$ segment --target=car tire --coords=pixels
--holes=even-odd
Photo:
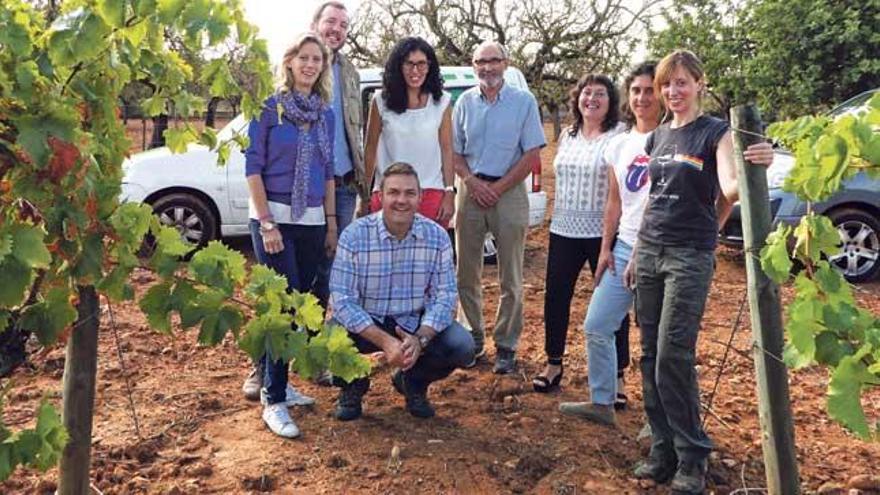
[[[843,244],[841,254],[833,257],[829,260],[842,271],[846,280],[852,283],[860,283],[868,281],[875,277],[880,269],[880,219],[863,210],[852,208],[843,208],[826,213],[840,233]]]
[[[162,224],[176,228],[184,239],[194,244],[200,249],[212,240],[219,238],[219,220],[210,206],[200,197],[191,193],[172,193],[158,198],[152,202],[153,210]]]
[[[493,265],[497,264],[497,246],[494,237],[491,233],[487,233],[484,243],[483,248],[483,258],[484,264],[488,264]]]

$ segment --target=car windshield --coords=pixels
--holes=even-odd
[[[836,118],[848,113],[853,113],[859,110],[880,90],[877,89],[864,92],[842,103],[830,111],[828,115],[833,118]]]
[[[240,114],[227,124],[217,135],[218,140],[227,140],[231,138],[235,132],[242,133],[246,133],[248,123],[245,119],[243,114]]]

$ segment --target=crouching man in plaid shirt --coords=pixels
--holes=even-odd
[[[474,343],[470,333],[453,319],[457,303],[457,292],[451,242],[445,230],[435,222],[417,213],[421,192],[416,172],[409,164],[395,163],[383,172],[380,186],[382,211],[357,220],[344,230],[339,240],[330,279],[330,301],[335,322],[346,328],[361,353],[384,352],[387,362],[398,369],[391,378],[394,388],[406,398],[406,408],[413,416],[425,418],[434,416],[435,411],[426,396],[429,384],[446,377],[456,368],[464,367],[474,359]],[[369,377],[347,384],[337,381],[342,387],[337,404],[336,417],[344,421],[356,419],[362,415],[362,397],[370,387]]]

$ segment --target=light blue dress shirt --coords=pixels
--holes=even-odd
[[[343,176],[353,169],[350,150],[346,134],[344,120],[345,118],[343,106],[342,87],[344,83],[341,79],[341,72],[340,64],[337,62],[332,64],[333,82],[333,96],[332,107],[336,117],[335,122],[334,153],[335,158],[334,169],[335,176]]]
[[[493,104],[484,98],[479,86],[466,90],[459,98],[455,106],[453,116],[453,144],[455,152],[465,157],[471,172],[497,177],[503,177],[510,168],[518,162],[525,152],[535,148],[545,146],[546,142],[536,100],[531,93],[512,87],[505,83]]]

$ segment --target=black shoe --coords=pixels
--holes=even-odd
[[[650,479],[660,484],[666,483],[676,474],[677,462],[674,457],[670,458],[658,458],[650,455],[647,459],[638,463],[633,473],[635,478],[640,479]]]
[[[427,398],[426,391],[417,391],[407,386],[407,381],[402,371],[398,370],[392,376],[391,380],[395,390],[406,398],[406,410],[413,416],[421,418],[429,418],[435,416],[435,410]]]
[[[705,479],[707,468],[707,464],[705,460],[694,462],[681,462],[671,482],[670,487],[673,493],[690,494],[700,494],[704,492],[706,485]]]
[[[362,397],[368,391],[370,384],[369,378],[362,378],[343,385],[340,391],[335,412],[335,417],[341,421],[349,421],[359,418],[362,414]]]
[[[552,379],[548,379],[548,377],[542,374],[536,375],[533,379],[533,387],[536,392],[543,393],[548,393],[558,388],[559,388],[560,383],[563,376],[563,368],[561,363],[548,363],[552,365],[559,366],[559,371]]]
[[[512,372],[516,369],[515,351],[499,348],[497,348],[496,359],[493,371],[496,374],[508,374]]]

